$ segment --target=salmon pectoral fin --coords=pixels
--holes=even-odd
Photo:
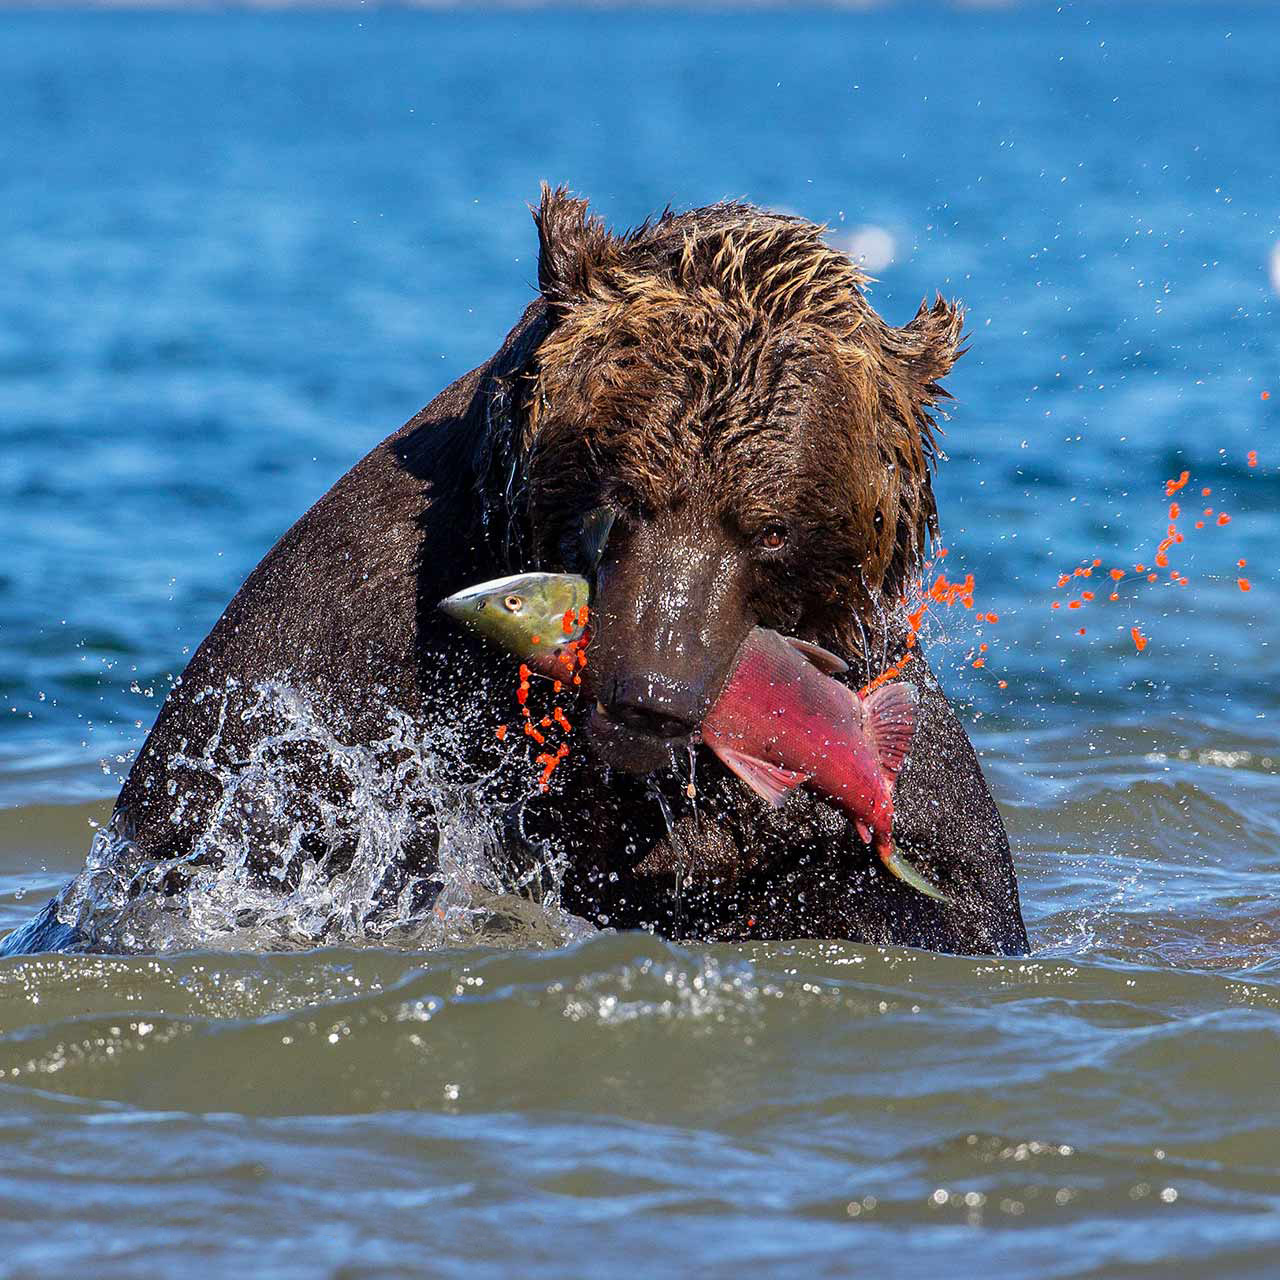
[[[831,675],[845,674],[849,669],[847,662],[835,654],[817,644],[789,636],[783,636],[785,642],[807,659],[812,665],[824,674]]]
[[[720,760],[758,795],[775,807],[780,807],[792,790],[806,781],[806,775],[774,765],[724,745],[713,745],[712,749]]]
[[[901,682],[893,682],[881,686],[866,697],[862,704],[864,729],[869,743],[892,789],[910,745],[914,731],[918,697],[915,687]]]

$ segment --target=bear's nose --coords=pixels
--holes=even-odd
[[[672,739],[690,736],[696,732],[700,721],[699,700],[692,687],[655,675],[627,677],[616,681],[607,704],[601,707],[608,718],[637,732],[661,739]]]

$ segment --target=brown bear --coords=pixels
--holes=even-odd
[[[334,753],[376,743],[374,802],[411,817],[391,870],[359,890],[372,914],[416,886],[417,910],[441,887],[439,789],[404,806],[405,778],[437,744],[436,783],[488,812],[494,859],[532,893],[553,879],[563,907],[591,922],[698,939],[829,937],[968,953],[1020,953],[1027,945],[1007,836],[969,740],[921,653],[902,668],[921,696],[918,726],[897,790],[896,843],[950,898],[936,902],[888,875],[840,809],[804,790],[773,811],[693,741],[745,634],[757,624],[818,643],[849,661],[848,682],[859,687],[908,653],[904,599],[935,529],[933,411],[960,346],[961,312],[940,299],[899,329],[884,322],[865,300],[863,275],[807,221],[734,203],[659,217],[616,235],[564,191],[544,189],[537,211],[539,295],[490,361],[458,380],[358,464],[284,535],[244,584],[169,696],[119,795],[114,830],[128,835],[127,893],[182,893],[183,872],[234,854],[259,884],[287,888],[318,869],[331,880],[354,875],[363,849],[351,778],[333,767]],[[574,748],[541,794],[523,737],[498,742],[494,725],[519,719],[512,662],[458,629],[435,608],[444,596],[475,582],[528,568],[586,571],[595,581],[587,697],[567,703]],[[322,710],[329,746],[297,733],[267,690],[285,688]],[[604,510],[613,524],[598,560],[584,542],[583,528]]]

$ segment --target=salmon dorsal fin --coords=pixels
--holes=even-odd
[[[725,745],[713,745],[712,749],[727,767],[759,796],[775,807],[780,807],[793,789],[806,781],[805,776],[795,771],[776,766]]]
[[[848,670],[848,664],[840,657],[819,645],[790,636],[783,636],[786,642],[824,674],[831,675],[845,674]]]
[[[918,698],[915,687],[899,681],[883,685],[867,696],[862,703],[865,733],[874,754],[888,778],[891,789],[895,782],[913,737]]]

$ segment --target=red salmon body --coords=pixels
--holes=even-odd
[[[703,724],[702,737],[722,761],[759,794],[779,805],[792,788],[806,782],[847,811],[853,818],[862,837],[870,841],[888,866],[892,855],[893,787],[913,733],[916,695],[913,687],[900,683],[885,684],[864,699],[819,669],[820,662],[837,671],[844,664],[824,651],[795,643],[770,630],[755,628],[744,641],[728,684]]]

